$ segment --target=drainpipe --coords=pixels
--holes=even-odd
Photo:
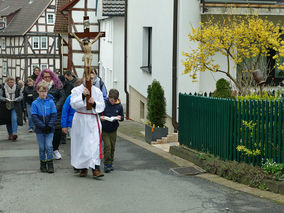
[[[124,91],[126,95],[126,119],[129,119],[129,94],[127,88],[127,30],[128,8],[128,0],[125,0],[125,11],[124,34]]]
[[[178,128],[177,117],[177,76],[177,40],[178,20],[178,0],[174,0],[173,23],[173,43],[172,62],[172,123],[174,128],[174,132],[177,132]]]

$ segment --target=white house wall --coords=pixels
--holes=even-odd
[[[128,51],[127,56],[128,84],[144,96],[147,97],[147,87],[156,78],[161,84],[165,91],[165,95],[167,104],[167,113],[171,114],[172,90],[172,82],[171,78],[172,74],[172,47],[173,35],[172,31],[173,25],[173,0],[146,0],[142,1],[138,0],[128,0]],[[142,43],[143,27],[152,27],[152,75],[141,70],[142,62]]]
[[[114,73],[113,71],[114,76],[113,81],[113,88],[115,88],[119,91],[121,103],[124,104],[126,103],[126,96],[124,90],[124,21],[124,17],[114,17],[113,20],[113,50],[114,48],[113,55],[113,67]]]
[[[113,87],[113,58],[114,54],[113,41],[108,39],[110,35],[111,31],[110,28],[112,25],[113,20],[111,19],[105,19],[100,22],[101,30],[103,33],[104,31],[106,36],[100,39],[100,77],[102,77],[108,90]]]
[[[101,38],[100,49],[100,77],[102,77],[105,83],[106,87],[108,91],[112,88],[114,88],[118,90],[120,94],[120,99],[122,104],[126,104],[126,98],[124,90],[124,17],[114,17],[112,18],[104,19],[100,21],[101,31],[106,33],[106,37]]]
[[[199,43],[191,42],[189,41],[188,34],[191,33],[192,29],[200,26],[200,20],[201,22],[200,13],[200,8],[199,4],[197,0],[190,0],[192,1],[184,0],[179,0],[178,27],[178,49],[177,70],[177,74],[178,78],[177,85],[177,91],[183,93],[187,93],[192,92],[192,93],[200,91],[200,82],[192,82],[192,79],[187,75],[183,74],[184,68],[182,61],[186,58],[182,54],[182,52],[191,52],[191,50],[197,47]],[[200,73],[197,73],[199,78]]]

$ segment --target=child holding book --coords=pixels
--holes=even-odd
[[[53,100],[54,99],[52,95],[48,94],[48,84],[44,82],[41,82],[36,86],[36,90],[39,96],[32,104],[31,110],[32,120],[34,124],[36,136],[38,141],[39,148],[40,166],[40,171],[43,172],[54,173],[53,158],[53,146],[52,144],[54,132],[54,127],[56,122],[57,116],[57,112],[55,104]]]
[[[114,159],[115,146],[117,135],[117,128],[119,127],[119,123],[118,120],[123,122],[124,118],[123,108],[122,106],[119,99],[119,94],[118,90],[114,89],[110,89],[108,97],[105,103],[105,107],[102,117],[101,115],[102,127],[102,136],[104,144],[104,170],[107,174],[108,173],[113,170],[113,166],[112,166]],[[110,122],[110,119],[108,118],[112,118]]]

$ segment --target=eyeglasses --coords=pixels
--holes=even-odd
[[[52,77],[50,76],[44,76],[43,79],[50,79]]]

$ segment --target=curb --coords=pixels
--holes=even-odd
[[[272,193],[274,192],[265,191],[255,188],[250,187],[246,185],[234,182],[218,176],[213,174],[205,173],[206,174],[202,174],[196,175],[196,176],[207,180],[214,183],[225,186],[232,189],[247,193],[260,198],[263,198],[271,200],[281,204],[284,204],[284,195],[278,194]],[[189,161],[170,153],[164,151],[149,144],[144,141],[139,140],[133,138],[118,131],[118,136],[123,138],[137,145],[170,161],[171,161],[181,167],[187,167],[191,166],[199,168],[199,167]]]

